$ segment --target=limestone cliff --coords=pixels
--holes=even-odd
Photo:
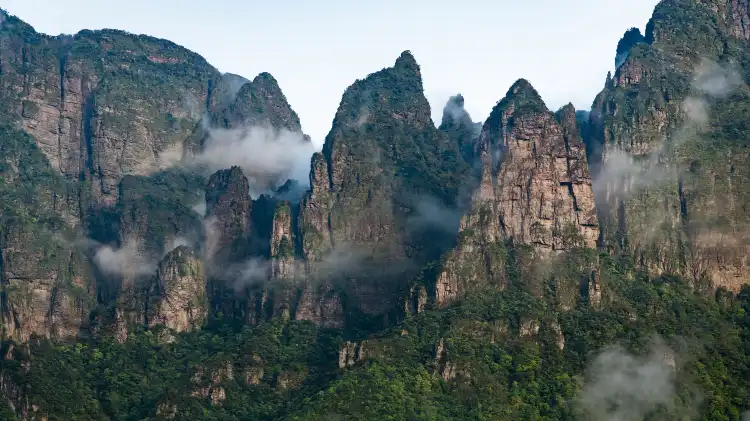
[[[13,121],[33,136],[53,167],[69,178],[89,180],[92,198],[96,203],[115,204],[119,179],[126,174],[143,175],[172,164],[182,155],[182,142],[199,122],[208,94],[209,80],[218,77],[218,72],[200,56],[170,42],[146,36],[138,36],[115,30],[82,31],[73,36],[51,37],[37,33],[28,25],[12,16],[4,16],[0,37],[0,55],[4,64],[0,96],[6,119]]]
[[[585,147],[578,130],[574,108],[570,104],[559,111],[557,117],[548,110],[536,91],[526,80],[519,80],[510,89],[505,98],[496,105],[483,126],[477,151],[481,162],[480,184],[474,194],[471,211],[461,219],[458,247],[445,258],[442,271],[438,277],[434,298],[439,305],[446,304],[463,294],[472,284],[495,283],[502,287],[505,277],[506,243],[532,245],[541,256],[576,247],[596,247],[598,228],[591,179],[588,172]]]
[[[180,246],[168,254],[159,265],[146,310],[148,326],[162,325],[177,332],[189,331],[202,326],[206,319],[208,309],[205,273],[203,263],[198,255],[191,248]]]
[[[654,273],[679,273],[696,283],[710,283],[737,291],[750,277],[745,257],[748,217],[736,210],[749,201],[743,169],[748,156],[737,135],[735,122],[747,119],[748,92],[740,73],[747,56],[747,4],[740,2],[664,0],[657,6],[647,26],[644,40],[632,46],[627,58],[594,101],[591,114],[589,148],[593,150],[591,166],[596,182],[597,201],[605,245],[611,250],[629,250],[638,264]]]
[[[420,201],[433,200],[440,206],[454,205],[462,163],[457,146],[435,127],[430,117],[430,107],[423,93],[420,69],[413,56],[408,51],[401,54],[393,67],[384,69],[356,82],[346,90],[321,153],[313,156],[311,174],[311,191],[301,204],[300,225],[302,250],[314,276],[331,281],[349,297],[353,310],[373,314],[383,314],[393,309],[406,282],[429,259],[438,257],[450,242],[441,238],[446,236],[419,214]]]
[[[51,167],[30,136],[2,124],[0,128],[0,230],[0,319],[3,335],[21,341],[27,340],[31,335],[50,336],[76,336],[79,329],[87,319],[96,294],[96,285],[87,266],[88,260],[74,245],[73,227],[69,223],[65,194],[72,186]]]

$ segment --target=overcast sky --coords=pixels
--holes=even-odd
[[[515,80],[522,77],[530,81],[553,111],[570,101],[579,109],[588,109],[595,96],[603,86],[607,71],[613,70],[616,44],[626,29],[634,27],[644,28],[658,0],[522,0],[461,0],[380,0],[376,1],[328,0],[262,0],[4,0],[2,7],[46,34],[74,33],[82,29],[114,28],[169,39],[202,55],[222,72],[237,73],[250,79],[265,70],[275,76],[290,103],[300,116],[304,130],[320,145],[327,134],[343,91],[358,78],[391,65],[403,50],[411,50],[421,67],[426,95],[431,102],[433,118],[439,119],[443,105],[450,95],[460,92],[466,99],[466,106],[475,121],[483,121]]]

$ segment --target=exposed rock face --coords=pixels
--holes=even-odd
[[[284,129],[294,132],[302,132],[299,118],[295,111],[289,105],[275,78],[268,73],[261,73],[251,82],[243,83],[236,92],[233,100],[223,107],[220,100],[215,103],[215,112],[211,113],[212,124],[217,127],[223,127],[228,129],[255,126],[273,127],[277,129]],[[225,81],[220,91],[231,93],[233,84],[235,87],[239,82],[236,77],[230,76],[221,79]]]
[[[250,222],[251,200],[249,196],[249,186],[248,181],[239,167],[234,166],[230,169],[219,171],[212,175],[208,182],[206,189],[206,255],[212,259],[236,259],[244,252],[242,248],[250,232]]]
[[[645,40],[632,48],[628,57],[595,100],[590,117],[592,158],[592,170],[597,181],[595,187],[604,243],[610,250],[626,249],[632,252],[638,264],[654,273],[679,273],[696,283],[709,282],[735,290],[750,279],[750,270],[746,261],[747,214],[734,211],[749,201],[742,171],[748,153],[735,141],[731,122],[746,119],[743,105],[749,95],[732,65],[720,66],[711,62],[731,62],[746,56],[747,24],[747,2],[667,0],[659,3],[647,28]],[[697,24],[704,29],[693,31]],[[706,80],[719,81],[713,85]]]
[[[188,331],[201,327],[206,318],[208,310],[206,287],[206,280],[203,263],[193,250],[184,246],[180,246],[168,254],[159,264],[148,310],[148,323],[152,326],[160,324],[178,332]]]
[[[273,260],[273,268],[272,277],[276,278],[293,280],[297,273],[297,267],[295,258],[294,235],[292,223],[292,210],[289,202],[283,201],[277,204],[275,208],[272,224],[272,229],[270,241],[270,255]]]
[[[43,337],[58,336],[76,336],[80,327],[87,318],[96,294],[95,283],[86,267],[86,258],[71,244],[72,228],[67,219],[69,207],[64,197],[70,185],[52,169],[42,153],[36,148],[30,136],[3,125],[0,130],[0,231],[0,320],[3,335],[23,342],[35,334]]]
[[[571,229],[573,234],[580,234],[584,246],[594,247],[598,232],[591,183],[586,166],[586,153],[576,128],[575,113],[571,105],[562,111],[563,127],[555,120],[554,115],[549,112],[534,89],[523,79],[512,86],[506,98],[497,105],[484,125],[482,135],[483,183],[480,188],[479,200],[494,200],[502,233],[520,243],[530,243],[540,248],[558,250],[572,247],[565,231]],[[487,179],[492,180],[492,184],[484,183]]]
[[[585,147],[580,136],[572,104],[565,107],[558,113],[559,122],[546,107],[534,88],[526,80],[519,80],[512,86],[503,100],[498,103],[483,126],[478,152],[482,162],[479,188],[475,192],[471,211],[461,221],[458,247],[447,258],[436,285],[436,302],[440,305],[446,304],[462,294],[470,284],[481,282],[504,283],[504,242],[509,240],[516,244],[531,244],[543,255],[576,247],[595,247],[599,233],[591,180],[587,166]]]
[[[439,235],[432,235],[432,241],[426,241],[427,232],[434,234],[434,228],[414,223],[409,217],[419,217],[414,197],[434,196],[438,203],[449,204],[456,194],[458,179],[446,180],[445,174],[461,173],[461,161],[455,144],[435,128],[431,120],[429,104],[424,96],[419,67],[410,52],[403,52],[393,67],[384,69],[350,86],[344,94],[322,153],[313,156],[311,174],[311,191],[301,205],[300,225],[302,249],[314,276],[331,280],[349,280],[335,284],[345,289],[355,309],[367,313],[382,314],[394,308],[405,287],[405,281],[419,269],[419,263],[438,256],[450,241],[441,243]],[[338,260],[343,254],[347,257],[344,262]]]
[[[367,341],[363,341],[359,343],[348,341],[341,344],[338,355],[338,368],[343,369],[349,367],[364,360],[367,355],[366,347],[367,345]]]
[[[117,197],[117,186],[121,176],[127,174],[143,175],[171,164],[182,155],[182,140],[188,136],[201,117],[201,105],[207,102],[209,80],[218,77],[218,72],[199,56],[168,41],[111,30],[99,31],[83,31],[73,36],[50,37],[36,33],[32,28],[14,17],[5,17],[1,34],[0,54],[4,65],[3,79],[0,96],[7,107],[4,117],[13,121],[33,136],[53,167],[71,179],[85,178],[91,181],[92,198],[102,204],[113,204]]]
[[[750,22],[749,9],[747,0],[699,0],[699,2],[705,5],[718,15],[719,18],[725,27],[725,31],[730,35],[737,38],[745,40],[750,40]]]

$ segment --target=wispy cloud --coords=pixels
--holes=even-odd
[[[594,421],[641,421],[659,409],[674,412],[679,412],[683,415],[691,415],[694,408],[684,408],[678,405],[678,396],[675,382],[677,369],[676,354],[658,340],[653,342],[649,354],[645,356],[638,356],[631,354],[621,347],[613,346],[605,349],[595,357],[586,374],[587,379],[576,402],[583,415],[583,419]]]
[[[308,184],[311,158],[316,149],[313,143],[304,138],[303,134],[282,129],[278,130],[270,127],[254,126],[254,127],[234,129],[208,129],[208,136],[204,144],[203,151],[187,162],[187,164],[205,167],[210,173],[238,165],[249,180],[253,196],[264,193],[281,185],[289,179],[297,180],[306,185]]]

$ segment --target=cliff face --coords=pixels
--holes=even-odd
[[[458,297],[474,284],[491,283],[502,284],[505,280],[506,243],[531,245],[542,256],[576,247],[595,247],[599,232],[585,150],[576,121],[574,108],[570,104],[559,111],[557,117],[549,111],[533,87],[526,80],[519,80],[510,89],[505,98],[498,103],[483,126],[477,151],[481,164],[480,183],[474,194],[471,211],[461,219],[458,247],[445,259],[443,271],[438,277],[435,294],[438,305],[446,304]]]
[[[447,101],[439,129],[432,122],[419,67],[412,54],[405,50],[392,65],[353,83],[343,95],[322,151],[312,154],[308,190],[286,180],[290,173],[282,152],[266,167],[246,149],[310,147],[299,120],[273,76],[264,72],[251,80],[232,74],[221,74],[197,55],[167,41],[115,31],[84,31],[72,37],[48,37],[8,15],[0,28],[0,111],[2,143],[2,229],[0,233],[3,326],[7,335],[25,340],[33,334],[70,337],[86,326],[92,308],[107,309],[121,338],[130,328],[163,325],[178,331],[193,329],[209,318],[253,325],[276,318],[308,320],[325,327],[377,328],[408,312],[420,312],[433,302],[445,306],[476,287],[504,288],[519,273],[539,295],[548,277],[535,274],[561,263],[592,275],[569,280],[561,269],[554,277],[556,306],[571,309],[580,288],[598,305],[603,301],[591,249],[633,253],[637,265],[656,273],[673,273],[736,290],[749,279],[747,265],[750,189],[744,169],[748,154],[742,140],[750,96],[744,80],[747,58],[747,12],[744,2],[666,0],[657,6],[644,34],[634,28],[625,33],[616,50],[616,72],[608,77],[587,118],[569,105],[552,114],[527,80],[517,80],[482,125],[471,120],[460,94]]]
[[[440,206],[454,205],[462,163],[457,146],[435,127],[430,118],[430,107],[424,95],[419,67],[410,52],[403,52],[394,65],[354,83],[344,94],[322,153],[313,156],[311,175],[311,191],[301,205],[300,226],[303,252],[314,276],[324,279],[335,287],[351,298],[350,305],[364,313],[383,313],[394,307],[408,279],[415,274],[426,261],[437,257],[447,244],[433,226],[421,223],[420,201],[433,200]]]
[[[263,73],[251,81],[232,74],[221,75],[200,56],[168,41],[111,30],[81,32],[73,36],[52,37],[37,33],[27,24],[2,12],[0,31],[0,118],[3,124],[4,167],[3,171],[4,201],[1,263],[3,270],[3,317],[6,334],[25,340],[32,334],[74,336],[94,305],[121,307],[119,318],[134,323],[146,322],[142,307],[147,289],[163,257],[180,244],[204,249],[205,227],[220,221],[218,243],[205,242],[208,253],[248,253],[243,242],[249,234],[250,203],[247,180],[239,189],[245,196],[244,205],[223,202],[216,189],[229,188],[216,180],[206,188],[211,212],[205,224],[195,206],[203,201],[206,179],[192,165],[180,165],[202,154],[209,131],[215,128],[246,131],[256,126],[299,133],[300,142],[310,142],[301,132],[299,121],[271,74]],[[285,180],[272,180],[266,188]]]
[[[83,31],[73,36],[51,37],[36,33],[30,26],[13,17],[5,16],[0,34],[0,56],[4,65],[1,98],[5,119],[11,120],[34,137],[53,168],[68,178],[89,180],[93,202],[110,205],[116,201],[118,181],[125,174],[143,175],[170,165],[182,155],[182,142],[198,123],[208,95],[209,80],[218,77],[218,72],[201,57],[170,42],[145,36],[137,36],[118,31]]]
[[[69,222],[68,205],[65,200],[66,194],[72,186],[51,167],[30,136],[6,125],[0,128],[0,219],[0,317],[3,334],[22,341],[34,334],[44,337],[57,336],[74,336],[92,308],[96,295],[96,285],[87,266],[87,258],[73,246],[73,228]]]
[[[155,280],[146,312],[148,326],[162,325],[177,332],[189,331],[202,326],[207,317],[208,307],[204,264],[196,252],[186,246],[180,246],[168,254],[159,265],[156,274]]]
[[[737,291],[748,279],[746,236],[747,216],[736,209],[748,202],[743,166],[748,154],[739,140],[735,122],[746,119],[748,91],[743,80],[743,68],[747,55],[747,5],[742,2],[705,1],[699,2],[670,0],[659,3],[647,28],[645,38],[631,47],[627,57],[594,102],[590,116],[592,160],[591,166],[597,180],[596,193],[605,245],[611,250],[622,249],[632,251],[638,264],[654,273],[679,273],[696,283],[710,283]]]

